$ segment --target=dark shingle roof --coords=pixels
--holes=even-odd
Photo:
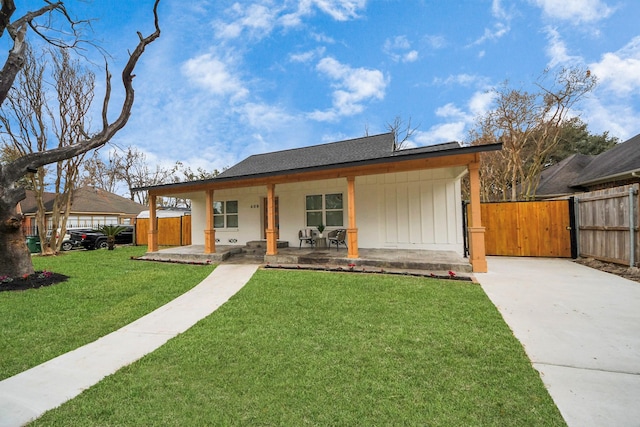
[[[294,170],[361,161],[392,156],[394,139],[392,133],[380,135],[318,145],[254,155],[249,157],[220,174],[218,178],[225,178],[270,173],[288,170]]]
[[[75,190],[73,196],[71,210],[72,213],[99,213],[138,214],[148,207],[120,196],[95,187],[85,186]],[[21,202],[23,213],[35,213],[36,209],[34,191],[27,191],[27,198]],[[51,212],[53,207],[53,200],[55,196],[52,192],[44,194],[46,212]]]
[[[308,172],[322,170],[330,170],[358,166],[390,163],[406,160],[413,160],[501,150],[502,144],[493,144],[461,147],[459,143],[453,142],[402,150],[393,151],[394,139],[393,133],[377,135],[318,145],[261,154],[251,156],[211,179],[133,188],[133,190],[147,190],[159,188],[178,190],[182,187],[190,187],[215,183],[238,182],[249,179]]]
[[[585,168],[583,172],[571,185],[578,186],[597,181],[604,180],[605,178],[640,170],[640,134],[595,157],[591,163]]]
[[[536,193],[539,196],[546,196],[570,194],[596,183],[602,183],[619,180],[627,175],[630,177],[632,172],[640,171],[640,134],[596,156],[590,156],[575,154],[565,159],[559,163],[543,171]]]
[[[575,193],[574,189],[570,187],[570,183],[575,181],[594,158],[594,156],[579,154],[573,154],[560,162],[542,171],[539,184],[536,193],[539,196],[554,196]]]
[[[287,171],[294,171],[319,167],[337,166],[379,159],[461,148],[458,143],[454,142],[403,150],[394,151],[394,133],[387,133],[378,135],[330,143],[255,155],[251,156],[220,174],[217,178],[241,177]]]

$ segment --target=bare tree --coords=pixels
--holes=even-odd
[[[109,152],[108,159],[104,160],[101,157],[97,149],[91,157],[85,160],[82,165],[83,174],[80,180],[79,186],[85,186],[89,185],[113,193],[115,192],[120,181],[120,171],[122,167],[122,159],[116,151]]]
[[[595,87],[597,79],[589,71],[579,67],[560,69],[555,75],[546,70],[536,84],[538,91],[531,92],[509,88],[506,83],[495,91],[495,107],[479,120],[477,128],[473,132],[473,144],[501,142],[504,148],[499,152],[483,153],[483,165],[481,170],[484,185],[483,194],[495,200],[526,200],[534,198],[541,172],[549,157],[561,139],[564,122],[574,113],[573,107]]]
[[[124,182],[129,190],[129,196],[131,200],[143,204],[148,204],[146,192],[133,191],[134,188],[157,184],[167,183],[172,181],[171,177],[177,169],[167,170],[157,165],[154,171],[152,171],[146,161],[146,155],[133,146],[128,146],[123,156],[119,156],[117,177]]]
[[[17,85],[10,92],[0,115],[0,120],[3,125],[2,139],[20,153],[25,154],[43,151],[56,143],[48,138],[57,140],[57,146],[62,147],[79,143],[84,139],[88,131],[85,123],[93,98],[95,75],[89,71],[82,68],[79,62],[71,59],[68,51],[61,49],[46,49],[44,55],[38,60],[29,48],[25,57],[25,64],[22,71],[18,76]],[[37,174],[29,174],[38,207],[36,217],[42,252],[48,254],[58,252],[62,243],[57,233],[52,233],[50,240],[46,239],[48,225],[46,221],[44,201],[45,190],[52,186],[54,196],[51,209],[52,214],[50,227],[55,230],[61,229],[60,235],[64,235],[72,198],[78,176],[78,168],[84,156],[80,155],[69,159],[60,160],[47,171],[44,167],[40,167]],[[47,95],[45,65],[50,57],[52,65],[52,90],[56,100],[51,100]],[[48,177],[52,182],[45,182]]]
[[[78,61],[72,61],[67,50],[59,49],[57,53],[52,55],[54,68],[53,77],[57,99],[57,113],[51,114],[51,121],[55,135],[58,141],[58,147],[70,146],[82,143],[89,133],[87,119],[94,96],[95,75],[91,72],[82,68]],[[54,187],[55,197],[53,201],[51,226],[53,230],[61,230],[59,235],[64,236],[70,211],[73,192],[76,187],[79,176],[79,168],[86,153],[56,162],[56,169]],[[42,239],[44,230],[40,232],[43,252],[59,252],[63,240],[57,238],[58,233],[52,233],[50,242]]]
[[[133,190],[138,187],[188,181],[205,180],[216,177],[220,172],[216,169],[210,172],[201,167],[196,168],[195,171],[178,160],[173,166],[168,168],[157,165],[153,168],[147,163],[145,154],[133,146],[129,146],[124,150],[116,150],[109,152],[108,161],[102,160],[97,150],[92,157],[83,163],[84,175],[82,181],[84,185],[92,185],[114,193],[121,184],[126,185],[129,190],[129,196],[131,200],[143,204],[148,204],[146,192]],[[158,199],[157,203],[164,207],[191,207],[188,199],[164,197]]]
[[[392,122],[387,122],[385,128],[390,132],[394,133],[394,151],[403,149],[406,144],[420,126],[412,127],[411,121],[412,122],[411,116],[406,123],[400,116],[396,116]],[[368,136],[368,127],[366,130]]]
[[[15,160],[0,165],[0,276],[5,275],[15,277],[35,272],[27,249],[21,227],[22,217],[17,210],[17,204],[25,198],[25,190],[17,182],[28,173],[36,172],[38,168],[80,155],[104,145],[121,129],[125,126],[130,116],[134,101],[133,72],[138,61],[148,45],[160,37],[157,9],[160,0],[156,0],[153,8],[155,31],[145,38],[138,32],[139,40],[122,71],[122,81],[125,94],[119,115],[111,123],[108,118],[108,113],[111,94],[111,74],[106,66],[106,89],[102,107],[102,129],[95,134],[87,135],[78,143],[23,155]],[[38,17],[55,11],[64,14],[73,29],[76,23],[70,19],[62,2],[50,3],[37,11],[27,13],[22,17],[12,22],[11,18],[16,10],[13,0],[3,0],[0,12],[0,38],[4,33],[5,28],[13,41],[13,46],[0,73],[0,105],[4,102],[16,76],[24,64],[27,28],[32,28],[37,34],[42,34],[34,24],[34,20]]]

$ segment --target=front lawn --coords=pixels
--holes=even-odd
[[[135,320],[168,302],[199,283],[214,269],[210,266],[163,264],[130,260],[131,256],[140,256],[146,252],[146,246],[136,247],[123,246],[111,251],[104,250],[67,252],[55,257],[33,256],[35,270],[45,270],[70,276],[68,281],[47,287],[22,291],[0,292],[0,371],[0,380],[9,377],[97,339]]]
[[[292,271],[260,270],[237,295],[206,319],[146,357],[106,379],[63,406],[44,415],[34,425],[114,426],[305,425],[379,425],[480,426],[566,425],[520,345],[478,284],[465,282],[394,276]]]

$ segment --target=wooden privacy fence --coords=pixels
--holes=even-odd
[[[487,255],[513,256],[552,257],[571,257],[571,234],[569,206],[569,200],[557,200],[553,201],[488,203],[481,204],[481,214],[482,224],[485,228],[485,247]],[[470,218],[470,205],[466,210]]]
[[[158,244],[165,246],[178,246],[191,245],[191,216],[180,216],[182,217],[161,218],[157,218],[158,238]],[[136,221],[136,245],[147,245],[148,241],[149,218],[138,218]]]
[[[600,260],[633,266],[640,266],[640,238],[638,224],[640,220],[638,208],[639,198],[638,194],[639,184],[635,184],[608,189],[600,190],[575,196],[578,236],[578,251],[581,257],[591,257]]]

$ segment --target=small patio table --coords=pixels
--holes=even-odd
[[[327,239],[324,237],[316,237],[315,240],[315,247],[318,248],[327,248]]]

